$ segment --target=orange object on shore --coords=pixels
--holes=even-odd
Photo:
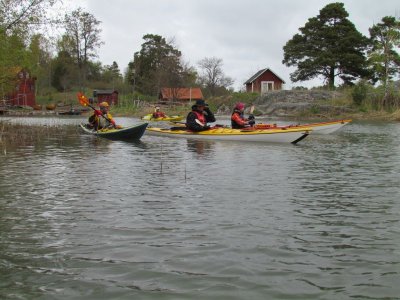
[[[47,106],[46,104],[46,109],[49,110],[53,110],[57,107],[56,106],[55,104],[48,104]]]

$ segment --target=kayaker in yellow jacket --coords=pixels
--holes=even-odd
[[[95,109],[93,113],[89,118],[89,124],[96,130],[107,128],[117,128],[116,124],[112,116],[109,112],[109,105],[108,103],[104,101],[99,104],[99,106],[100,110]]]

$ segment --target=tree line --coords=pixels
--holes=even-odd
[[[133,57],[122,73],[116,61],[106,66],[97,60],[97,50],[105,43],[100,39],[101,22],[91,14],[79,8],[60,17],[48,18],[48,13],[62,0],[10,0],[1,2],[0,18],[0,92],[2,97],[11,89],[15,87],[15,69],[20,67],[29,69],[37,78],[37,91],[42,94],[54,90],[62,92],[84,87],[111,88],[127,93],[136,92],[147,95],[156,96],[162,87],[202,87],[206,96],[224,95],[231,92],[230,88],[234,81],[223,72],[223,59],[214,57],[206,57],[198,62],[196,68],[183,61],[181,51],[176,47],[173,39],[168,40],[157,34],[144,34],[140,50],[133,53]],[[297,69],[289,76],[294,83],[322,77],[329,88],[334,89],[339,79],[342,85],[355,85],[361,79],[372,84],[380,83],[385,89],[384,99],[387,99],[389,83],[399,75],[400,57],[398,51],[400,44],[400,21],[394,17],[388,16],[383,17],[380,23],[374,24],[369,30],[370,37],[363,36],[349,19],[343,3],[330,3],[320,10],[319,15],[308,19],[304,26],[283,47],[283,64]],[[44,26],[53,26],[61,29],[63,33],[56,37],[46,36]]]
[[[97,60],[97,50],[105,43],[100,39],[101,27],[101,21],[97,20],[93,15],[79,8],[60,17],[48,19],[47,12],[53,9],[55,5],[60,4],[61,0],[10,0],[0,2],[5,6],[0,9],[0,37],[2,41],[0,48],[0,91],[2,97],[16,85],[16,68],[27,68],[37,79],[37,91],[42,94],[54,90],[61,92],[76,89],[83,89],[88,86],[103,89],[108,88],[117,89],[123,92],[136,92],[156,97],[162,87],[202,87],[208,96],[228,93],[233,80],[224,74],[222,58],[207,57],[198,62],[199,69],[194,68],[183,61],[181,51],[175,47],[173,40],[167,41],[164,37],[154,34],[144,34],[140,51],[135,52],[131,61],[122,73],[118,65],[115,61],[110,65],[103,65]],[[43,24],[56,27],[65,32],[60,36],[55,38],[46,36],[43,32]]]

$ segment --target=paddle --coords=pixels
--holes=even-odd
[[[250,108],[250,112],[248,113],[253,114],[255,107],[253,104]]]
[[[195,122],[201,126],[203,127],[206,125],[200,121],[201,120],[195,119]]]
[[[90,103],[88,99],[85,95],[80,92],[79,91],[77,95],[78,99],[78,100],[82,106],[87,106],[93,109],[94,110],[96,110]],[[100,115],[105,119],[112,124],[114,123],[109,119],[109,118],[102,114]],[[114,127],[116,127],[115,125]]]
[[[249,125],[252,127],[254,127],[255,123],[255,118],[253,114],[255,107],[253,104],[250,108],[248,120],[249,120]]]

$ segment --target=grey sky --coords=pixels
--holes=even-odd
[[[361,33],[368,36],[368,28],[377,23],[385,16],[393,16],[400,17],[400,0],[351,0],[339,1],[317,0],[282,0],[278,1],[262,0],[250,0],[244,1],[228,0],[71,0],[70,3],[71,8],[82,7],[102,22],[102,39],[105,43],[98,52],[100,61],[107,66],[116,61],[123,72],[127,66],[128,62],[132,60],[134,52],[139,51],[143,42],[142,36],[149,33],[161,35],[168,40],[174,38],[176,47],[182,52],[185,61],[197,68],[197,62],[205,57],[215,57],[223,59],[223,69],[226,75],[236,80],[234,86],[237,91],[243,86],[243,82],[259,70],[268,67],[285,80],[287,89],[297,85],[307,86],[322,85],[322,79],[292,84],[289,75],[294,69],[283,66],[283,45],[307,22],[308,18],[315,17],[324,6],[333,2],[340,2],[344,3],[350,19]]]

